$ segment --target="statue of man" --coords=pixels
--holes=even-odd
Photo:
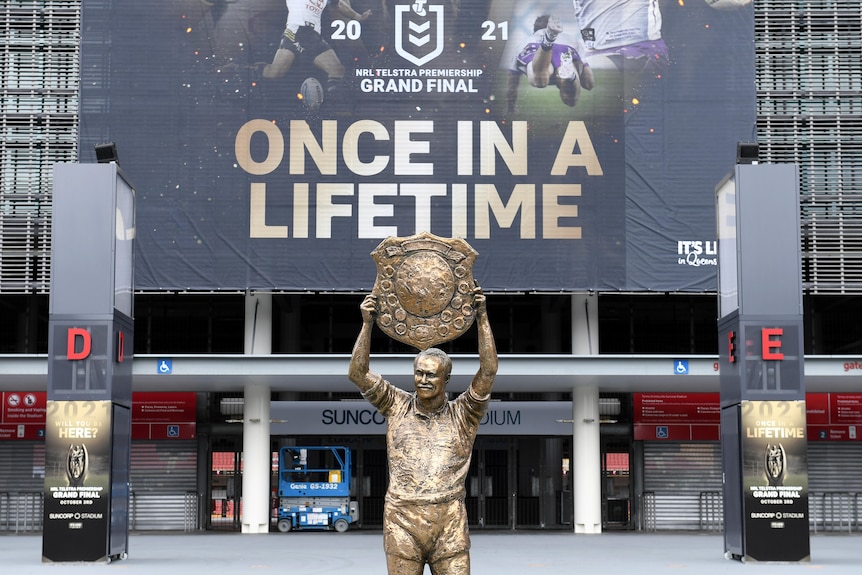
[[[498,365],[497,353],[487,314],[485,296],[478,286],[473,292],[478,334],[479,368],[469,388],[452,401],[447,400],[446,388],[451,372],[451,359],[441,350],[432,348],[419,352],[414,361],[414,392],[410,393],[394,386],[369,369],[370,339],[378,308],[376,295],[367,295],[361,305],[363,324],[352,353],[349,376],[365,397],[388,420],[387,445],[389,468],[389,483],[384,506],[384,547],[389,575],[422,575],[426,563],[435,575],[468,575],[470,571],[468,520],[465,505],[465,480],[469,469],[473,445],[481,419],[485,415]]]

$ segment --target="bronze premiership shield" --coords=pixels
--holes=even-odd
[[[378,300],[377,324],[381,330],[394,339],[423,350],[438,344],[455,339],[468,330],[474,320],[473,291],[475,285],[472,274],[472,266],[478,254],[461,238],[441,238],[425,231],[414,236],[399,238],[391,237],[381,242],[371,254],[377,265],[378,272],[373,291]]]

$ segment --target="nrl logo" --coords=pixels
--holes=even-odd
[[[396,52],[402,57],[416,66],[421,66],[439,56],[443,52],[444,36],[444,13],[442,5],[427,5],[427,0],[417,0],[411,5],[399,5],[395,7],[395,42]]]

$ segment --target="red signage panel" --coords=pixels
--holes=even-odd
[[[193,392],[139,392],[133,394],[132,409],[132,440],[143,439],[162,440],[177,439],[194,439],[196,435],[196,412],[197,394]]]
[[[720,425],[710,425],[696,424],[691,426],[691,441],[720,441]]]
[[[720,412],[719,393],[636,393],[634,397],[634,440],[715,441],[720,440]],[[830,393],[813,393],[806,396],[806,412],[809,441],[857,441],[862,439],[862,394]]]
[[[829,398],[829,394],[825,393],[811,393],[806,395],[806,413],[807,423],[809,426],[818,425],[828,425],[830,417]]]
[[[194,439],[196,435],[196,405],[197,395],[193,392],[167,392],[161,393],[137,392],[133,394],[132,409],[132,439]],[[0,396],[2,407],[0,411],[0,440],[37,440],[45,438],[47,392],[2,392]]]
[[[862,394],[851,394],[834,393],[829,394],[830,406],[830,413],[832,417],[831,423],[835,424],[852,425],[862,425]]]
[[[186,423],[136,423],[132,422],[132,440],[163,440],[196,439],[196,425],[194,422]]]
[[[132,423],[188,422],[196,422],[196,406],[197,394],[193,392],[135,392],[132,399]]]
[[[858,429],[855,425],[826,425],[822,426],[808,426],[808,437],[809,441],[856,441],[860,440]]]
[[[0,441],[5,440],[36,440],[44,438],[45,423],[41,424],[0,424]]]
[[[859,441],[862,422],[862,394],[828,393],[830,394],[808,394],[807,399],[808,435],[809,441]]]
[[[635,393],[634,398],[634,423],[683,423],[687,424],[700,423],[720,424],[720,398],[718,393]]]
[[[0,410],[0,440],[36,440],[44,437],[46,413],[47,392],[2,392],[0,396],[2,403]]]
[[[46,406],[47,396],[46,392],[3,392],[0,396],[2,396],[2,412],[0,412],[0,423],[11,424],[9,423],[39,424],[44,426],[46,418]]]

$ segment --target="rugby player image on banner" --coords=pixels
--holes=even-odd
[[[735,164],[736,142],[752,140],[755,123],[753,9],[749,3],[688,0],[179,0],[175,2],[83,0],[82,63],[93,81],[81,83],[80,147],[83,155],[108,139],[123,149],[123,168],[135,176],[137,200],[136,282],[142,290],[354,290],[374,282],[373,271],[359,264],[385,237],[405,237],[423,232],[466,239],[483,256],[478,264],[484,290],[549,291],[651,291],[700,292],[714,290],[717,265],[713,188]]]
[[[595,86],[592,69],[582,61],[576,47],[577,42],[562,35],[563,28],[558,17],[545,14],[536,18],[533,27],[534,33],[518,53],[509,69],[506,90],[506,114],[511,115],[515,112],[521,75],[528,77],[530,86],[543,88],[551,84],[557,87],[561,101],[569,107],[574,107],[579,99],[581,89],[591,90]]]
[[[345,112],[349,111],[350,98],[344,86],[345,69],[338,56],[332,48],[321,36],[321,20],[324,9],[331,3],[327,0],[287,0],[287,22],[278,48],[271,63],[256,66],[264,80],[284,77],[297,59],[312,63],[326,74],[326,85],[325,98],[332,106],[331,113]],[[361,14],[352,9],[346,0],[339,0],[332,4],[340,15],[356,22],[364,22],[371,14],[372,10],[366,10]],[[307,107],[315,110],[320,107],[324,99],[324,93],[319,89],[300,89],[299,97]],[[311,77],[303,82],[303,88],[308,81],[320,82]]]

